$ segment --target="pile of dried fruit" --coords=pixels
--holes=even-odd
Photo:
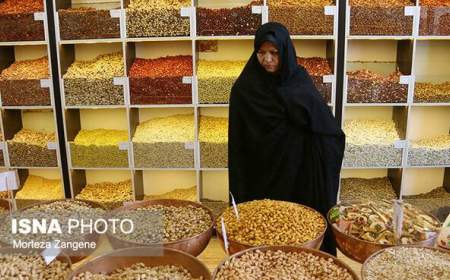
[[[450,35],[450,2],[447,0],[420,0],[420,15],[419,34],[423,36],[446,36]]]
[[[56,150],[49,150],[47,146],[49,142],[55,142],[56,137],[54,132],[35,131],[27,129],[23,129],[14,135],[13,140],[8,140],[8,148],[11,166],[26,167],[53,167],[57,166],[57,161]]]
[[[44,26],[43,22],[34,20],[34,12],[39,12],[44,11],[44,0],[4,0],[0,2],[0,41],[39,41],[45,39],[44,32]]]
[[[89,184],[84,187],[78,195],[76,195],[76,199],[91,201],[98,203],[104,207],[110,209],[122,206],[124,202],[131,201],[133,200],[133,195],[132,184],[131,180],[126,180],[119,182],[115,183],[111,182],[105,182],[93,184]]]

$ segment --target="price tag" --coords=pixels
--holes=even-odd
[[[55,246],[57,245],[56,241],[52,241],[54,242],[51,242],[50,247],[49,247],[44,250],[43,250],[41,254],[45,261],[48,266],[53,260],[57,258],[57,257],[61,252],[61,248]]]
[[[185,84],[192,84],[192,76],[183,76],[182,79],[182,83]]]
[[[192,13],[193,15],[192,8],[190,7],[185,7],[180,9],[180,13],[181,17],[191,17]]]
[[[40,83],[41,88],[50,88],[51,86],[51,80],[49,79],[42,79],[41,78]]]
[[[129,148],[129,142],[120,142],[119,145],[119,150],[128,150]]]
[[[404,15],[407,16],[415,16],[419,13],[416,12],[418,11],[416,6],[406,6],[404,10]]]
[[[127,77],[114,77],[113,80],[113,84],[116,85],[126,85],[128,80]]]
[[[232,200],[232,205],[237,219],[239,220],[239,214],[238,209],[233,195],[230,191],[230,195]]]
[[[194,142],[186,142],[185,145],[185,149],[192,150],[193,150],[195,145],[194,146]]]
[[[406,148],[407,144],[407,140],[398,140],[394,142],[394,146],[397,150],[398,149]]]
[[[5,143],[4,142],[0,142],[0,150],[4,150],[5,146]]]
[[[110,10],[110,17],[113,18],[119,18],[121,17],[121,13],[122,13],[120,9],[116,9],[114,10]]]
[[[55,142],[48,142],[47,145],[47,149],[50,150],[57,150],[57,143]]]
[[[323,78],[323,83],[330,83],[334,82],[334,75],[324,75]]]
[[[252,14],[262,14],[263,7],[261,6],[252,6]]]
[[[224,243],[225,250],[228,255],[229,255],[229,247],[227,235],[226,229],[223,217],[221,219],[222,234]]]
[[[325,6],[324,9],[324,14],[327,15],[336,15],[336,6]]]
[[[401,201],[399,200],[394,200],[394,213],[393,220],[394,234],[396,241],[397,239],[397,245],[400,241],[400,239],[402,235],[403,217],[403,206]]]
[[[35,12],[34,15],[34,20],[37,21],[44,21],[46,18],[46,14],[43,12]]]
[[[400,84],[409,84],[411,80],[411,76],[403,75],[401,75],[400,78]]]
[[[16,170],[14,171],[8,171],[0,173],[0,191],[17,190],[19,187],[19,179],[17,171]]]

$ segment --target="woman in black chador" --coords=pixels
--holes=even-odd
[[[230,190],[238,203],[263,198],[296,202],[312,207],[324,215],[336,203],[341,165],[345,146],[345,136],[326,103],[318,92],[306,70],[297,64],[295,51],[287,29],[283,25],[276,23],[267,23],[259,28],[255,37],[253,53],[231,91],[229,119],[229,176]],[[335,255],[336,249],[332,233],[328,231],[321,249]]]

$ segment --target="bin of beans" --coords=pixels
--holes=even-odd
[[[169,56],[152,59],[148,59],[136,58],[130,69],[129,76],[131,104],[192,104],[192,84],[183,83],[183,77],[191,77],[193,74],[192,56]]]
[[[399,244],[433,245],[437,237],[441,224],[436,218],[407,203],[402,203],[403,221],[401,229],[397,238],[394,226],[394,211],[393,202],[386,200],[380,201],[360,202],[356,201],[341,203],[332,208],[328,214],[328,218],[335,236],[338,247],[342,253],[354,260],[359,262],[363,262],[372,254],[384,248],[393,246]]]
[[[355,272],[347,265],[339,259],[321,251],[305,248],[293,246],[264,246],[250,249],[234,254],[219,265],[213,273],[213,279],[218,280],[242,280],[259,279],[263,280],[276,279],[292,280],[299,279],[332,280],[355,280],[359,279]]]
[[[72,272],[68,279],[73,280],[90,280],[127,279],[131,280],[140,279],[162,279],[197,280],[210,280],[211,278],[209,270],[204,264],[194,257],[180,251],[166,248],[161,253],[155,252],[151,247],[138,247],[116,250],[110,253],[98,257],[84,264]]]
[[[120,38],[120,22],[119,18],[112,18],[109,10],[102,9],[98,9],[91,7],[82,7],[80,8],[75,8],[59,9],[58,14],[60,34],[60,38],[63,40],[99,39],[110,38]],[[120,5],[116,8],[120,10]]]
[[[390,180],[388,177],[381,177],[379,178],[343,178],[341,181],[340,196],[340,200],[345,202],[346,201],[360,200],[361,201],[375,201],[385,199],[396,199],[397,197]]]
[[[326,15],[324,11],[326,6],[335,6],[335,1],[331,0],[268,0],[269,12],[269,21],[279,22],[286,26],[292,35],[333,35],[334,19],[333,15]]]
[[[36,131],[28,129],[22,129],[14,135],[13,139],[7,141],[10,165],[17,167],[55,167],[58,165],[57,158],[57,151],[48,149],[48,142],[56,142],[55,133],[53,132]]]
[[[79,227],[68,228],[69,221],[75,220],[94,221],[103,218],[105,212],[99,205],[92,202],[73,200],[56,200],[32,205],[12,213],[12,218],[4,219],[0,226],[0,242],[11,246],[16,242],[34,243],[45,242],[51,242],[55,240],[60,240],[62,252],[68,255],[72,262],[77,262],[92,253],[95,248],[91,248],[86,246],[78,248],[71,247],[69,244],[83,244],[86,242],[97,242],[99,236],[95,230],[91,231],[85,228]],[[61,231],[56,230],[42,233],[30,234],[20,232],[16,233],[12,233],[12,220],[30,219],[42,221],[56,220],[60,227]],[[63,244],[69,245],[63,248]],[[103,230],[100,225],[98,229]]]
[[[196,10],[197,30],[197,36],[223,36],[232,35],[236,36],[241,35],[254,35],[257,29],[261,24],[262,20],[260,14],[252,14],[252,6],[259,6],[263,5],[263,1],[259,0],[254,0],[249,2],[238,7],[235,3],[225,3],[228,1],[216,1],[216,3],[206,5],[200,0]]]
[[[297,63],[305,68],[311,77],[316,87],[323,97],[327,103],[331,103],[332,87],[332,83],[324,83],[324,76],[332,75],[332,70],[330,65],[327,59],[318,57],[302,58],[297,57]]]
[[[70,154],[73,167],[128,167],[128,151],[119,149],[120,143],[128,141],[128,132],[125,130],[97,129],[92,130],[81,130],[77,135],[73,141],[69,142],[70,146]]]
[[[126,181],[114,182],[104,182],[92,184],[87,184],[75,198],[79,200],[93,201],[93,202],[97,203],[106,209],[112,209],[120,207],[126,202],[133,201],[133,195],[132,184],[131,180],[124,180]]]
[[[421,82],[417,82],[415,85],[414,102],[421,103],[450,103],[450,82],[437,83]]]
[[[25,279],[54,280],[66,280],[71,270],[71,261],[66,254],[59,255],[56,259],[49,264],[46,263],[43,256],[38,252],[25,249],[18,249],[10,247],[0,248],[0,279]]]
[[[404,84],[400,84],[400,76],[403,74],[398,70],[388,75],[380,74],[366,69],[353,71],[348,72],[347,101],[349,103],[406,103],[408,96],[408,85]]]
[[[246,63],[245,61],[217,61],[199,60],[197,74],[198,82],[198,87],[199,103],[228,103],[232,86],[242,71]]]
[[[409,165],[414,166],[446,165],[450,165],[450,135],[447,134],[429,138],[425,138],[414,141],[411,142],[410,147],[408,151],[408,161]]]
[[[401,139],[398,133],[394,120],[346,120],[344,124],[344,130],[347,136],[346,146],[344,156],[344,167],[389,167],[400,166],[402,163],[402,149],[395,148],[395,142]]]
[[[195,256],[199,255],[206,247],[212,235],[214,223],[214,218],[212,213],[209,209],[198,203],[184,200],[163,199],[161,200],[149,200],[130,203],[113,211],[110,215],[117,219],[129,219],[133,221],[134,226],[134,230],[128,234],[121,232],[114,234],[108,230],[107,235],[111,243],[114,248],[121,248],[141,246],[156,246],[161,245],[167,248],[180,250]]]
[[[133,139],[134,159],[136,167],[140,168],[144,167],[159,168],[194,168],[194,114],[184,114],[182,115],[175,115],[150,119],[138,125]]]
[[[64,87],[64,96],[66,106],[95,105],[120,105],[124,104],[124,88],[120,85],[114,85],[114,78],[124,76],[124,67],[121,53],[98,55],[95,59],[86,61],[75,61],[68,69],[66,73],[63,77]]]
[[[217,234],[223,248],[225,249],[224,245],[221,222],[223,217],[229,246],[227,251],[231,254],[253,247],[268,245],[286,245],[299,246],[317,249],[320,248],[327,226],[325,218],[316,211],[308,207],[298,204],[290,202],[272,200],[264,199],[237,204],[238,219],[233,207],[228,207],[217,220],[216,224]]]
[[[49,179],[39,176],[33,175],[29,175],[26,180],[22,188],[16,193],[15,198],[17,200],[31,200],[31,201],[64,199],[65,196],[63,187],[60,179]]]
[[[171,191],[160,194],[154,195],[146,195],[144,196],[144,200],[158,199],[175,199],[180,200],[197,201],[197,189],[196,185],[191,187],[185,188],[176,188]]]
[[[204,168],[228,168],[228,118],[207,116],[200,116],[199,130],[200,152],[200,165]]]
[[[349,0],[350,10],[350,35],[382,35],[411,36],[413,27],[413,16],[405,16],[405,6],[415,6],[415,1],[409,0],[378,0],[374,1],[368,0]]]
[[[428,247],[404,246],[398,246],[387,248],[380,251],[371,256],[363,265],[362,270],[362,280],[368,280],[407,279],[423,279],[444,280],[450,278],[450,253],[439,249]]]
[[[447,0],[420,0],[420,16],[419,31],[419,35],[424,36],[450,36],[450,2]]]
[[[191,7],[192,5],[190,0],[180,0],[176,1],[172,0],[130,0],[129,4],[126,10],[126,15],[127,37],[161,37],[190,36],[190,17],[181,17],[181,9]]]
[[[403,198],[405,201],[426,212],[430,213],[436,217],[442,222],[444,222],[446,218],[450,213],[450,194],[445,188],[441,186],[432,190],[428,192],[415,195],[404,195]]]
[[[41,87],[41,79],[49,79],[49,69],[47,56],[38,59],[19,61],[15,62],[1,72],[0,77],[0,89],[2,104],[2,106],[40,106],[51,105],[51,101],[49,89]]]
[[[0,2],[0,41],[41,41],[45,40],[44,25],[43,21],[36,21],[34,18],[34,13],[39,12],[44,12],[44,0],[5,0]]]

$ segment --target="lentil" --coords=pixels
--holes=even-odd
[[[390,181],[388,177],[382,177],[380,178],[372,178],[368,179],[364,178],[344,178],[341,180],[340,199],[344,201],[360,200],[361,201],[376,201],[384,199],[393,199],[397,198],[397,196]]]
[[[183,76],[192,76],[193,71],[192,66],[192,56],[183,56],[170,56],[153,59],[146,59],[136,58],[131,67],[129,75],[130,79],[130,92],[132,104],[187,104],[192,103],[192,86],[189,84],[183,84],[182,81]]]
[[[302,58],[297,57],[297,63],[305,68],[310,75],[316,87],[323,97],[327,103],[331,103],[332,85],[329,83],[323,83],[323,75],[332,75],[332,70],[330,65],[327,59],[318,57]]]
[[[446,82],[442,83],[435,84],[431,83],[416,83],[415,87],[414,102],[431,102],[446,103],[450,103],[450,82]]]
[[[420,3],[421,8],[420,11],[420,15],[419,34],[423,36],[446,36],[450,35],[450,3],[446,0],[421,0]]]
[[[133,199],[132,183],[131,180],[127,180],[115,183],[111,182],[104,182],[86,185],[76,197],[76,199],[91,201],[98,203],[107,209],[111,209],[116,208],[122,206],[124,202],[132,201]]]
[[[87,61],[75,61],[68,69],[66,74],[64,74],[64,89],[66,105],[70,105],[74,106],[81,105],[117,105],[124,104],[124,91],[122,86],[115,86],[113,83],[113,77],[122,77],[124,74],[124,67],[121,53],[113,53],[97,56],[95,59]]]
[[[384,250],[372,258],[364,264],[363,273],[364,279],[370,280],[393,279],[394,277],[399,280],[416,279],[430,280],[449,279],[450,277],[450,255],[443,251],[434,250],[430,248],[408,247],[392,247]]]
[[[26,180],[22,188],[17,192],[15,197],[16,199],[43,200],[47,200],[64,199],[65,195],[60,179],[49,179],[42,177],[33,175],[29,175]]]
[[[34,21],[34,12],[40,12],[44,10],[43,0],[5,0],[0,2],[0,41],[40,41],[45,39],[44,30],[44,25],[42,21]]]
[[[194,149],[186,149],[185,143],[194,141],[194,118],[193,114],[185,114],[183,115],[175,115],[167,117],[156,118],[150,119],[137,126],[135,134],[133,138],[133,144],[135,159],[135,165],[138,167],[194,167]]]
[[[123,130],[95,129],[93,130],[80,130],[73,142],[69,141],[72,161],[72,165],[80,167],[128,167],[128,151],[119,150],[119,143],[128,141],[128,131]]]
[[[180,200],[197,201],[197,188],[198,187],[194,186],[193,187],[185,188],[177,188],[169,192],[157,195],[146,195],[144,196],[144,200],[158,199],[176,199]]]
[[[228,119],[222,117],[200,116],[199,131],[200,151],[201,167],[210,168],[226,168],[228,165]]]
[[[311,240],[318,238],[325,230],[326,225],[322,216],[314,210],[305,207],[299,204],[288,202],[264,199],[266,200],[256,200],[238,204],[239,220],[236,217],[233,208],[229,207],[217,220],[217,228],[221,228],[221,218],[223,217],[227,231],[228,239],[253,246],[272,245],[300,245]]]
[[[40,79],[49,79],[49,74],[48,57],[41,57],[43,58],[15,62],[1,72],[0,77],[0,89],[3,106],[40,105],[51,105],[49,89],[47,88],[41,88]]]

